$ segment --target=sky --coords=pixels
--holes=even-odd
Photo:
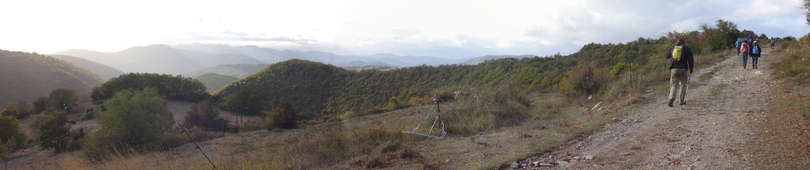
[[[519,55],[528,54],[542,56],[574,53],[587,43],[625,43],[642,37],[657,38],[668,32],[698,30],[701,24],[715,25],[718,18],[736,23],[740,30],[746,29],[774,37],[801,37],[810,32],[800,0],[565,0],[561,1],[541,0],[507,0],[489,1],[467,0],[273,0],[254,1],[238,0],[219,1],[199,0],[145,0],[129,1],[107,0],[73,0],[69,1],[19,0],[4,3],[0,15],[0,49],[48,54],[69,49],[82,49],[105,52],[115,52],[131,47],[158,44],[186,44],[191,43],[241,45],[310,51],[316,50],[345,55],[368,55],[376,53],[453,58],[468,58],[486,55]]]

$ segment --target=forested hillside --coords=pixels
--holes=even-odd
[[[75,90],[79,95],[87,95],[93,87],[99,85],[103,82],[102,78],[84,69],[75,66],[68,62],[51,57],[34,53],[20,52],[0,50],[0,104],[5,105],[11,104],[19,101],[32,102],[38,97],[43,96],[48,96],[51,91],[60,88],[66,88]]]
[[[737,36],[751,36],[758,37],[754,32],[746,30],[739,31],[733,23],[718,19],[717,27],[703,26],[702,35],[699,31],[671,32],[657,39],[649,38],[640,38],[631,42],[615,44],[587,44],[578,52],[568,55],[559,55],[540,57],[529,57],[520,59],[510,58],[492,60],[476,65],[461,65],[421,66],[382,71],[377,70],[349,71],[331,65],[301,60],[290,60],[272,65],[257,73],[240,80],[241,85],[222,89],[214,94],[222,99],[224,108],[234,110],[237,104],[241,106],[243,113],[258,114],[263,110],[268,110],[281,101],[290,101],[301,111],[327,114],[349,112],[370,113],[393,109],[390,105],[416,105],[428,102],[435,93],[443,91],[446,98],[451,98],[453,92],[463,93],[465,89],[496,86],[508,83],[515,83],[524,92],[558,92],[572,97],[594,95],[598,98],[636,92],[643,89],[643,86],[668,79],[667,67],[669,62],[664,56],[666,50],[679,38],[684,39],[696,54],[732,48]],[[718,55],[708,58],[697,58],[697,63],[706,62]],[[236,90],[241,91],[237,100]],[[763,34],[760,38],[769,38]]]

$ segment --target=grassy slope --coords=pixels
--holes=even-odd
[[[810,43],[810,37],[805,36],[798,42],[778,51],[773,58],[762,58],[777,60],[771,64],[771,68],[776,68],[775,75],[778,81],[764,85],[773,95],[773,102],[764,114],[768,114],[765,120],[758,124],[759,132],[767,132],[759,134],[760,138],[745,145],[750,151],[759,155],[750,162],[748,166],[758,169],[805,169],[810,166],[810,101],[810,87],[807,83],[810,75],[810,61],[806,60],[809,48],[805,45]]]
[[[58,88],[67,88],[74,89],[80,96],[88,94],[93,87],[100,85],[103,80],[102,78],[84,69],[75,66],[67,62],[51,57],[33,53],[15,52],[0,50],[0,77],[0,102],[3,106],[20,101],[24,101],[29,103],[33,102],[36,97],[44,96],[48,96],[50,92]]]

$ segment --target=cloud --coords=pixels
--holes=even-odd
[[[747,8],[739,9],[734,11],[734,15],[748,17],[748,18],[771,17],[791,17],[803,12],[802,5],[802,1],[798,0],[754,0]]]

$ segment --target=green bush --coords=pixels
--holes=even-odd
[[[66,111],[72,108],[72,105],[78,102],[78,96],[76,92],[72,89],[59,88],[52,91],[49,96],[51,103],[50,105],[56,108],[57,109],[65,110]]]
[[[99,115],[97,122],[100,127],[98,131],[92,134],[82,147],[82,153],[90,158],[101,159],[107,154],[119,151],[123,148],[150,149],[162,143],[164,135],[164,130],[171,126],[173,121],[171,112],[168,109],[168,102],[160,96],[155,88],[147,88],[142,91],[131,91],[127,90],[118,92],[111,98],[104,103],[108,111]]]
[[[0,143],[4,143],[10,141],[14,142],[12,150],[20,149],[25,146],[28,139],[26,135],[22,131],[19,125],[18,121],[15,117],[7,116],[0,116]]]
[[[66,115],[66,112],[61,110],[56,110],[49,115],[44,117],[41,122],[36,124],[38,132],[37,139],[40,143],[41,149],[54,149],[55,153],[60,153],[68,150],[69,143],[71,138],[70,129]]]
[[[265,116],[271,119],[274,126],[279,127],[285,129],[292,129],[298,127],[298,120],[300,119],[298,111],[293,108],[293,104],[288,101],[284,101],[286,102],[282,102],[280,106],[269,111],[265,111]]]
[[[185,118],[185,123],[187,127],[198,127],[206,131],[220,131],[227,130],[228,123],[225,119],[220,117],[218,110],[212,106],[213,102],[210,100],[205,100],[200,102],[199,102],[191,107],[191,111],[189,111]]]

